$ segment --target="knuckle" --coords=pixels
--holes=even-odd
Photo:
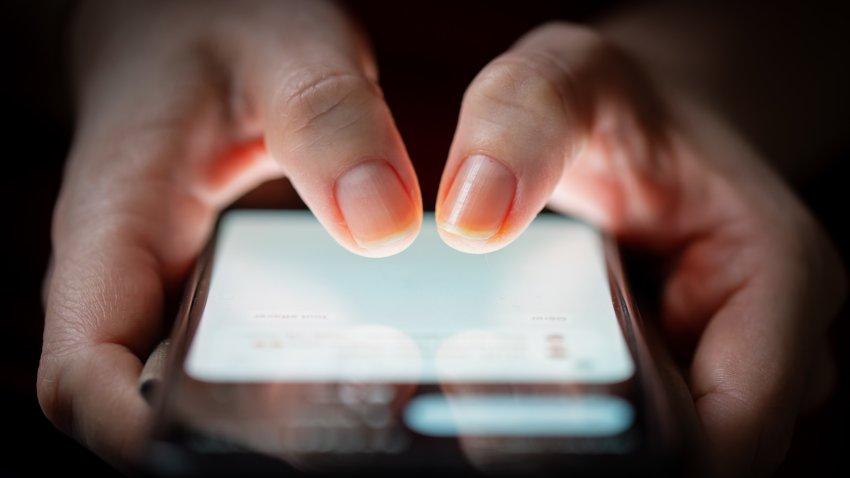
[[[544,44],[570,46],[581,49],[585,54],[595,58],[597,57],[606,58],[616,51],[611,42],[600,32],[594,28],[564,21],[552,21],[543,24],[530,35],[538,37]]]
[[[364,76],[356,73],[320,68],[305,68],[291,75],[279,89],[273,102],[278,122],[289,132],[306,132],[321,129],[338,130],[355,123],[368,113],[374,100],[382,96],[376,84]]]
[[[76,308],[73,303],[58,304],[64,300],[58,300],[56,288],[52,287],[49,293],[45,323],[45,336],[37,376],[37,398],[44,414],[57,428],[69,434],[73,434],[73,400],[67,394],[65,383],[69,369],[89,340],[89,325],[83,321],[79,322],[65,323],[59,318]]]
[[[36,392],[39,404],[44,414],[54,426],[66,433],[73,434],[72,419],[73,413],[71,401],[62,394],[62,379],[65,367],[63,363],[66,357],[46,349],[42,354],[37,374]]]
[[[540,116],[550,116],[553,112],[553,108],[562,108],[566,100],[563,83],[564,77],[550,59],[541,54],[517,54],[509,53],[498,58],[484,68],[467,92],[467,99],[474,101],[481,101],[496,107],[509,109]]]
[[[564,36],[569,36],[571,40],[584,40],[584,44],[595,44],[604,42],[604,36],[594,28],[584,25],[561,20],[553,20],[542,24],[535,30],[535,34],[546,36],[550,35],[555,36],[562,40]]]
[[[49,364],[50,358],[47,353],[43,353],[40,362],[37,374],[37,381],[36,388],[38,400],[43,412],[51,422],[56,423],[57,409],[58,402],[56,398],[56,376]]]

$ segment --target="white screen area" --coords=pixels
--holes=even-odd
[[[196,379],[213,382],[362,380],[413,383],[438,383],[443,381],[553,383],[563,382],[612,383],[630,378],[634,368],[611,303],[600,234],[591,227],[560,216],[540,215],[516,241],[499,251],[482,255],[465,254],[450,248],[439,238],[433,216],[426,213],[418,239],[405,251],[389,258],[374,259],[357,256],[338,245],[308,211],[233,211],[222,218],[207,303],[187,357],[186,372]]]

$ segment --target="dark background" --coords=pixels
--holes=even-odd
[[[0,38],[0,57],[9,65],[2,77],[2,172],[0,176],[0,208],[4,285],[0,290],[4,339],[0,348],[0,423],[1,429],[0,476],[37,476],[57,468],[99,474],[117,473],[53,427],[42,415],[36,399],[35,385],[43,321],[41,283],[50,253],[50,223],[53,206],[61,181],[63,165],[73,127],[62,101],[66,85],[57,61],[64,45],[59,27],[51,19],[61,17],[61,2],[44,2],[44,9],[14,3],[0,8],[8,25]],[[589,19],[601,9],[599,4],[568,8],[543,2],[504,3],[468,2],[460,11],[435,8],[408,8],[406,1],[376,6],[369,2],[353,2],[375,45],[386,96],[417,169],[426,205],[433,204],[442,167],[452,137],[464,88],[484,64],[509,46],[520,35],[540,23],[553,18]],[[844,405],[850,402],[847,390],[849,368],[847,306],[831,334],[840,364],[840,384],[826,407],[800,420],[790,452],[778,476],[809,474],[843,476],[850,470],[845,460],[847,420]],[[846,259],[850,250],[847,220],[850,138],[841,152],[837,152],[815,176],[793,186],[824,224]],[[54,35],[40,35],[46,29]]]

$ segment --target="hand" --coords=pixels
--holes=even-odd
[[[49,419],[115,465],[131,459],[149,421],[148,410],[136,387],[142,362],[163,332],[163,302],[176,291],[209,234],[219,209],[265,180],[285,174],[328,231],[344,246],[362,255],[381,256],[401,250],[414,239],[421,221],[422,206],[416,177],[376,81],[376,68],[363,39],[341,13],[325,2],[139,2],[83,2],[73,27],[73,68],[78,126],[54,218],[52,271],[46,281],[46,322],[38,385],[39,400]]]
[[[502,247],[519,235],[544,205],[585,218],[623,239],[658,254],[666,270],[661,303],[663,328],[673,346],[684,347],[692,360],[686,378],[716,471],[725,475],[769,472],[781,463],[798,413],[825,397],[833,380],[825,332],[845,296],[846,280],[835,252],[812,217],[751,147],[710,108],[696,101],[696,96],[639,68],[598,32],[566,24],[552,24],[532,32],[482,70],[467,90],[438,196],[437,217],[443,239],[457,249],[482,253]]]

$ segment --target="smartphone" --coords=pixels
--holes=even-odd
[[[172,334],[168,365],[154,401],[155,427],[145,454],[147,471],[166,476],[216,475],[357,474],[554,474],[631,475],[676,471],[675,423],[648,348],[640,319],[629,294],[616,242],[587,224],[557,214],[541,213],[517,240],[497,252],[479,255],[461,253],[442,243],[432,214],[426,213],[420,234],[410,248],[389,258],[362,258],[340,247],[308,211],[230,210],[220,218],[214,238],[199,262]]]

